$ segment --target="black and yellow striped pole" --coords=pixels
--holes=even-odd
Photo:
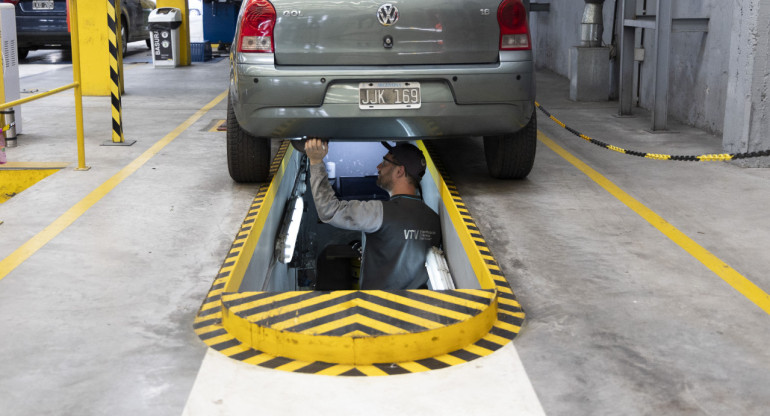
[[[107,6],[108,26],[108,35],[110,58],[110,83],[112,114],[112,140],[104,144],[107,145],[133,145],[136,141],[125,142],[122,124],[122,114],[121,95],[123,91],[122,76],[122,44],[120,11],[120,0],[108,0]]]

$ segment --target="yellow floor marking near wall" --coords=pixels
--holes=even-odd
[[[9,162],[0,166],[0,204],[5,202],[25,190],[68,165],[68,163],[54,162]]]
[[[94,190],[68,210],[48,226],[21,246],[0,262],[0,281],[12,271],[64,230],[125,179],[130,176],[183,132],[191,126],[212,108],[222,101],[227,95],[227,90],[211,101],[151,147],[121,170]]]
[[[27,189],[43,179],[58,171],[58,169],[42,169],[16,170],[2,169],[0,172],[0,203],[4,203],[16,195]]]
[[[538,130],[538,139],[560,156],[577,168],[644,219],[687,252],[711,270],[736,290],[762,309],[770,315],[770,296],[760,288],[672,225],[656,213],[628,194],[608,179],[558,145]]]

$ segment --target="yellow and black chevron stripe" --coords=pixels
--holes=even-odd
[[[419,290],[389,291],[341,291],[325,292],[315,291],[272,293],[257,292],[226,294],[223,298],[223,327],[246,345],[266,353],[302,361],[321,361],[342,364],[364,365],[413,361],[453,352],[472,343],[487,333],[496,317],[496,295],[493,290],[465,290],[439,291]]]
[[[274,293],[258,292],[237,292],[244,269],[251,251],[251,232],[260,232],[260,214],[265,215],[272,201],[272,184],[280,181],[280,162],[287,158],[285,141],[271,166],[271,185],[262,186],[195,320],[194,330],[205,343],[229,357],[260,366],[294,372],[330,375],[363,376],[390,375],[426,371],[463,363],[488,355],[510,342],[519,332],[525,315],[452,182],[448,186],[433,164],[434,155],[428,150],[429,166],[437,177],[448,210],[463,218],[456,226],[475,247],[472,262],[483,288],[446,291],[415,290],[386,292],[380,291],[291,292]]]
[[[557,124],[571,133],[591,143],[609,150],[624,154],[657,160],[688,161],[701,161],[705,162],[716,161],[726,161],[750,158],[759,157],[770,156],[770,150],[739,153],[730,154],[726,153],[718,154],[692,155],[673,155],[654,153],[641,152],[620,148],[589,137],[566,125],[550,113],[537,102],[535,102],[536,107]]]
[[[120,34],[119,20],[117,15],[116,4],[116,0],[108,0],[107,9],[109,33],[108,33],[110,60],[110,83],[112,114],[112,141],[115,143],[124,143],[122,124],[121,87],[120,82],[120,55],[122,51],[118,44],[118,38]]]

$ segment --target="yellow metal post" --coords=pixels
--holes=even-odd
[[[166,7],[171,7],[179,9],[182,14],[182,24],[179,29],[179,49],[180,53],[179,66],[187,66],[191,65],[191,52],[190,41],[189,18],[189,9],[187,0],[157,0],[156,4],[157,8]]]
[[[72,54],[73,80],[75,84],[74,91],[78,156],[78,166],[75,170],[86,170],[91,169],[85,165],[84,133],[83,124],[82,89],[79,40],[77,0],[69,0],[70,25]]]
[[[122,51],[123,45],[121,33],[121,0],[108,0],[107,6],[108,45],[109,55],[110,90],[111,94],[112,118],[112,141],[105,144],[116,145],[132,145],[135,141],[126,144],[124,139],[122,121],[122,109],[121,94],[123,93],[122,70]]]

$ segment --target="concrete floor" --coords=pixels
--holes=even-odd
[[[8,149],[9,161],[67,162],[71,165],[0,205],[0,354],[0,415],[81,415],[394,414],[669,415],[765,415],[770,407],[770,276],[766,246],[770,246],[770,169],[744,169],[733,163],[652,161],[608,151],[581,140],[538,113],[541,140],[534,170],[526,181],[497,181],[486,175],[480,138],[440,141],[439,152],[528,316],[516,341],[488,357],[445,369],[401,376],[357,378],[304,375],[265,369],[230,360],[206,348],[191,329],[192,320],[232,242],[258,187],[232,183],[226,170],[224,132],[209,131],[225,115],[228,63],[224,60],[171,70],[153,69],[141,44],[133,43],[127,60],[123,118],[126,140],[138,140],[130,147],[99,146],[111,137],[109,98],[85,97],[86,172],[75,171],[77,156],[71,91],[23,105],[24,130],[17,148]],[[670,154],[721,153],[721,139],[686,126],[672,125],[676,133],[650,134],[648,113],[638,110],[636,118],[616,118],[617,103],[576,103],[569,101],[569,81],[542,71],[538,75],[538,101],[562,121],[589,136],[627,149]],[[71,82],[70,67],[39,51],[22,64],[22,89],[43,91]],[[594,170],[588,176],[545,144],[553,143]],[[643,217],[681,232],[668,238]],[[725,271],[734,270],[732,285],[724,280]],[[209,112],[198,111],[219,97]]]

